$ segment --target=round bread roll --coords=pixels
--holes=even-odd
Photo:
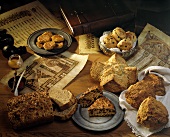
[[[118,42],[126,37],[126,33],[122,28],[118,27],[117,27],[112,31],[112,35]]]
[[[150,129],[151,130],[155,130],[161,128],[167,124],[169,120],[168,117],[169,117],[168,112],[166,108],[161,102],[156,100],[156,99],[152,97],[149,97],[145,99],[141,104],[137,113],[137,123],[138,123]]]
[[[131,40],[125,38],[120,41],[119,42],[117,45],[117,47],[121,50],[130,50],[132,48],[133,44]]]
[[[140,105],[143,101],[145,99],[150,96],[154,97],[155,99],[156,97],[155,93],[155,89],[152,85],[151,87],[150,84],[145,82],[146,81],[143,80],[139,81],[136,83],[130,86],[127,90],[127,92],[125,92],[125,96],[127,103],[128,103],[134,108],[138,109]]]
[[[128,31],[126,33],[126,38],[130,40],[134,43],[137,39],[136,34],[134,32]]]
[[[117,42],[114,37],[110,34],[108,34],[103,40],[104,43],[107,48],[116,48],[117,46]]]

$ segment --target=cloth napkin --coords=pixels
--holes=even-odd
[[[119,97],[119,103],[122,109],[125,109],[125,114],[124,119],[127,123],[130,128],[131,128],[133,133],[137,136],[147,137],[155,133],[160,131],[164,128],[169,128],[170,126],[170,91],[170,69],[165,67],[157,66],[150,66],[138,74],[138,79],[139,81],[143,79],[144,78],[146,74],[151,73],[155,74],[163,78],[166,92],[166,95],[164,96],[156,96],[156,99],[164,104],[168,111],[169,115],[169,121],[166,126],[161,128],[157,130],[151,131],[147,128],[144,127],[140,125],[135,121],[137,121],[136,117],[137,113],[137,110],[132,107],[131,105],[126,102],[125,95],[126,90],[121,93]]]

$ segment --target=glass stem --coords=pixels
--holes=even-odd
[[[12,90],[15,90],[16,81],[17,71],[15,68],[14,77],[14,78]]]

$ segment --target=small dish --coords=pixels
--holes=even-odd
[[[20,91],[24,89],[26,84],[26,78],[24,77],[22,77],[21,81],[18,87],[18,91]],[[11,89],[13,88],[14,78],[13,76],[10,80],[9,78],[8,85]],[[16,80],[14,88],[15,90],[16,86],[16,85],[20,77],[21,76],[16,76]],[[11,91],[14,92],[14,90]]]
[[[43,29],[36,31],[30,35],[27,41],[28,46],[36,53],[42,55],[55,55],[63,52],[69,48],[72,42],[72,39],[70,35],[63,31],[55,28],[47,28]],[[49,31],[53,33],[54,34],[58,34],[64,37],[64,44],[62,48],[58,49],[47,50],[39,48],[38,48],[36,44],[37,38],[39,36],[43,33],[47,31]]]
[[[104,43],[103,40],[111,31],[106,31],[102,33],[104,34],[99,38],[99,46],[103,53],[109,56],[111,56],[116,53],[120,54],[124,57],[123,58],[127,59],[134,54],[137,50],[136,45],[137,45],[137,41],[133,43],[133,47],[129,50],[127,51],[123,50],[125,51],[122,51],[118,48],[107,48]]]

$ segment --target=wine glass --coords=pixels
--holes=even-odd
[[[18,54],[14,54],[10,56],[8,61],[8,65],[13,69],[16,70],[20,68],[22,66],[23,62],[23,61],[20,55]]]
[[[12,90],[14,90],[16,83],[17,69],[21,68],[22,64],[23,66],[23,61],[20,55],[18,54],[13,54],[9,57],[8,62],[9,67],[10,67],[15,71],[14,74],[14,79],[13,86]]]

